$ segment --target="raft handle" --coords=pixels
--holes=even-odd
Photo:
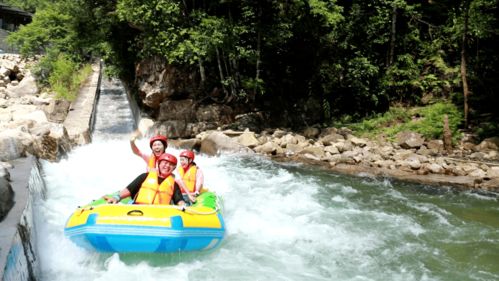
[[[132,210],[128,212],[127,215],[130,216],[143,216],[143,212],[140,210]]]

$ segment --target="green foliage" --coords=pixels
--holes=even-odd
[[[36,13],[31,24],[22,27],[17,31],[8,36],[7,41],[11,44],[17,46],[20,50],[21,54],[25,56],[30,56],[44,52],[49,48],[55,48],[64,51],[70,51],[75,49],[74,43],[77,39],[76,33],[72,26],[73,15],[62,13],[58,5],[53,5]]]
[[[418,103],[421,97],[421,83],[420,79],[421,65],[416,62],[411,54],[398,55],[395,63],[387,69],[385,76],[383,77],[382,84],[383,88],[389,93],[391,100],[400,102],[403,101],[410,103]]]
[[[72,101],[75,99],[82,84],[92,71],[90,65],[86,65],[81,69],[78,64],[74,62],[64,54],[60,54],[55,61],[50,62],[51,71],[48,80],[50,87],[56,94],[56,98]]]
[[[443,135],[443,125],[444,115],[448,114],[449,127],[455,140],[460,136],[458,129],[463,120],[462,114],[454,104],[443,102],[439,102],[425,107],[416,107],[409,110],[404,107],[394,107],[383,114],[378,114],[366,119],[361,122],[347,125],[353,130],[360,135],[368,137],[373,137],[377,135],[383,135],[389,138],[393,138],[398,133],[404,131],[410,131],[417,132],[429,139],[441,139]],[[340,126],[345,124],[336,124]]]
[[[341,15],[342,7],[336,5],[336,1],[309,0],[308,1],[308,5],[309,3],[311,15],[317,16],[321,18],[326,26],[333,27],[341,21],[343,20],[343,16]]]
[[[36,13],[32,23],[9,36],[9,42],[18,46],[24,55],[46,54],[35,73],[47,84],[61,52],[67,60],[59,68],[62,72],[69,71],[68,60],[77,64],[99,56],[105,61],[107,74],[124,75],[133,80],[134,67],[140,60],[156,56],[161,57],[178,69],[203,80],[200,89],[194,89],[200,101],[216,89],[223,92],[223,102],[243,101],[249,104],[249,108],[260,108],[281,114],[283,110],[296,110],[308,115],[322,116],[324,120],[314,120],[310,122],[328,123],[347,113],[351,121],[385,111],[393,104],[420,106],[440,100],[462,104],[460,69],[462,45],[467,54],[471,111],[487,110],[496,115],[499,65],[497,27],[497,0],[447,1],[418,1],[396,0],[362,1],[311,0],[299,1],[265,1],[243,0],[238,1],[124,0],[111,1],[65,0],[8,0]],[[320,106],[312,109],[319,112],[307,112],[306,100],[320,101]],[[462,44],[466,11],[470,15],[466,43]],[[386,118],[413,123],[412,119],[396,112],[389,113],[398,115]],[[436,135],[427,128],[427,135]]]
[[[54,49],[50,49],[46,54],[46,55],[41,57],[39,61],[33,68],[33,73],[37,78],[37,82],[44,86],[49,86],[49,76],[53,69],[54,61],[56,61],[58,56],[60,52]]]
[[[374,87],[370,84],[375,81],[378,75],[379,67],[372,63],[367,57],[358,56],[353,59],[347,62],[346,73],[346,81],[349,87],[353,88],[353,93],[358,95],[360,99],[366,98],[371,99],[375,104],[377,100],[377,96],[370,93],[370,90]]]

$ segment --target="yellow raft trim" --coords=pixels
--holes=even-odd
[[[66,228],[69,228],[86,224],[89,216],[93,214],[98,214],[96,225],[127,225],[148,226],[171,227],[170,217],[175,216],[181,216],[184,227],[195,228],[221,228],[222,226],[217,212],[210,208],[201,206],[197,207],[186,207],[186,211],[180,211],[178,206],[164,205],[104,204],[106,205],[101,205],[83,208],[79,208],[71,215],[66,224]]]

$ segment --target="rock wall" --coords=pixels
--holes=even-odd
[[[14,197],[14,193],[10,184],[10,175],[8,171],[5,167],[1,166],[0,167],[0,221],[2,221],[14,204],[13,197]]]
[[[16,193],[16,205],[9,213],[8,217],[2,223],[0,249],[0,275],[3,281],[13,281],[36,280],[39,275],[39,267],[38,258],[36,252],[36,231],[33,219],[33,206],[37,200],[44,196],[45,186],[40,171],[40,164],[35,158],[31,157],[20,160],[17,160],[15,169],[11,171],[12,186]],[[29,178],[25,177],[26,173],[29,173]]]

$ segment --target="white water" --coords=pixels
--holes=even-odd
[[[107,193],[123,188],[137,175],[145,171],[145,163],[131,152],[128,141],[129,132],[133,130],[133,122],[119,117],[126,129],[101,131],[92,144],[76,148],[67,158],[57,163],[44,162],[43,167],[48,190],[46,199],[36,206],[36,227],[42,273],[41,280],[142,280],[390,280],[499,280],[499,271],[495,266],[499,257],[498,206],[496,199],[445,192],[424,191],[423,187],[405,186],[394,186],[388,181],[363,180],[332,175],[327,172],[294,165],[276,164],[262,157],[238,155],[226,155],[218,157],[197,156],[196,161],[205,173],[205,184],[223,197],[227,235],[220,247],[210,252],[182,253],[168,255],[148,254],[106,254],[87,251],[79,248],[63,235],[65,221],[75,208]],[[148,149],[147,140],[141,140],[138,144],[144,150]],[[179,150],[168,148],[169,152],[178,155]],[[118,118],[106,116],[106,121]],[[117,110],[108,110],[113,115]],[[105,123],[111,128],[113,123]]]

